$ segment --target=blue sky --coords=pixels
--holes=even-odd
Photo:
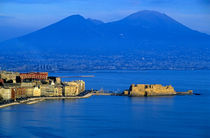
[[[132,13],[143,10],[154,10],[159,11],[165,13],[180,22],[195,30],[196,30],[210,34],[210,0],[0,0],[0,41],[23,35],[27,33],[31,32],[55,22],[60,20],[68,16],[75,14],[80,14],[88,18],[92,18],[99,19],[106,22],[117,20],[122,18]]]

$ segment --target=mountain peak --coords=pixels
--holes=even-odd
[[[74,15],[73,15],[66,17],[64,20],[63,18],[63,22],[65,20],[77,20],[77,21],[81,20],[85,20],[86,19],[82,16],[78,14]]]
[[[173,19],[166,15],[166,14],[155,11],[149,10],[144,10],[132,14],[126,17],[122,20],[122,22],[127,24],[137,26],[141,26],[145,28],[152,28],[161,27],[165,28],[165,26],[168,26],[170,28],[169,26],[174,25],[178,26],[182,26],[181,24],[177,22]]]
[[[166,15],[162,13],[156,11],[148,10],[145,10],[141,11],[134,13],[130,15],[125,18],[126,19],[134,20],[140,18],[150,18],[163,17],[164,16],[165,18]]]
[[[76,25],[84,23],[86,20],[84,17],[78,14],[76,15],[72,15],[67,17],[60,21],[56,23],[56,25],[60,25],[64,27],[72,25]]]
[[[132,14],[162,14],[162,13],[157,11],[151,10],[141,10],[143,11],[139,11],[135,13]]]

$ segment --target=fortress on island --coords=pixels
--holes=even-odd
[[[170,85],[169,86],[165,86],[158,84],[151,84],[153,85],[147,84],[132,84],[129,89],[130,90],[125,90],[123,93],[123,95],[128,96],[138,97],[147,96],[161,96],[178,95],[189,94],[193,94],[193,91],[191,90],[186,91],[188,92],[176,92],[174,88]]]

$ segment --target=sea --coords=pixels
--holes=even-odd
[[[86,83],[86,89],[101,89],[109,91],[120,92],[126,89],[128,89],[131,84],[155,84],[172,85],[176,90],[181,92],[191,90],[200,95],[170,96],[154,97],[137,97],[115,96],[95,96],[85,99],[63,100],[50,100],[30,105],[22,104],[0,109],[0,137],[22,137],[33,138],[40,137],[61,138],[65,137],[78,138],[94,137],[101,138],[142,138],[146,137],[151,138],[210,138],[210,71],[206,70],[194,71],[149,70],[151,71],[101,71],[83,72],[61,73],[49,73],[53,76],[76,76],[93,75],[96,77],[84,78],[77,77],[69,78],[63,78],[63,81],[78,80],[84,80]]]

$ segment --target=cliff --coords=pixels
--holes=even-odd
[[[132,84],[129,89],[129,90],[124,91],[124,95],[133,96],[154,96],[171,95],[176,95],[176,91],[174,89],[171,85],[167,86],[163,86],[158,84],[151,85],[147,84],[136,84],[138,85]]]

